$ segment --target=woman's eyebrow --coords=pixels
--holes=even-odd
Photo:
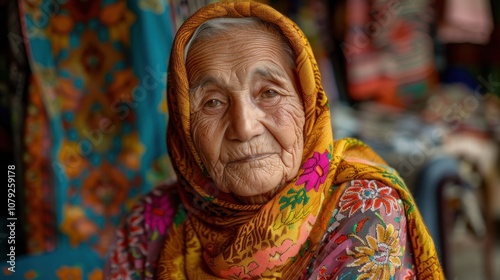
[[[281,80],[286,79],[286,72],[278,68],[266,66],[262,66],[264,67],[259,67],[255,69],[254,69],[252,74],[255,75],[261,76],[265,78],[271,78]]]
[[[273,80],[277,82],[284,82],[287,78],[286,72],[282,69],[275,67],[271,67],[266,65],[266,66],[257,67],[253,69],[249,78],[252,80],[254,77],[259,76],[266,79]],[[220,81],[213,77],[208,75],[195,82],[192,86],[189,87],[189,95],[194,93],[201,88],[210,85],[221,86]]]
[[[219,84],[215,78],[210,76],[206,76],[204,77],[191,86],[190,86],[189,90],[189,94],[191,94],[197,91],[198,89],[208,85],[217,85]]]
[[[259,67],[257,68],[252,71],[253,76],[252,80],[254,77],[259,76],[273,83],[275,83],[282,86],[285,85],[287,80],[288,80],[288,76],[284,69],[279,68],[275,67],[270,67],[266,65],[267,66]]]

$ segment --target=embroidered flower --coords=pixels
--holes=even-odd
[[[305,183],[305,187],[307,191],[309,191],[314,188],[317,192],[321,184],[325,182],[327,174],[329,169],[329,164],[328,153],[326,150],[325,153],[321,154],[317,152],[310,158],[306,160],[302,168],[304,170],[297,182],[296,185],[300,185]]]
[[[380,224],[378,224],[376,230],[377,239],[369,235],[366,238],[367,244],[364,246],[357,246],[354,248],[355,252],[354,252],[347,248],[347,255],[354,257],[354,261],[346,266],[353,267],[362,266],[358,271],[363,273],[357,279],[391,279],[395,274],[395,270],[401,266],[401,262],[400,258],[402,254],[399,243],[399,232],[395,230],[392,224],[389,224],[386,229]]]
[[[157,231],[163,236],[167,227],[171,224],[174,210],[171,206],[167,196],[151,196],[151,202],[145,202],[145,209],[144,213],[146,226],[152,231]]]
[[[360,209],[363,213],[369,209],[374,211],[384,206],[387,213],[390,216],[392,209],[398,210],[399,205],[395,197],[391,195],[391,188],[386,186],[379,182],[374,180],[355,180],[350,187],[346,189],[340,200],[340,211],[346,211],[350,209],[349,215],[351,215]]]

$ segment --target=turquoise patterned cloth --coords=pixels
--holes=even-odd
[[[16,256],[14,272],[9,270],[10,264],[3,262],[1,275],[11,279],[101,279],[103,263],[121,217],[141,195],[175,176],[171,169],[166,148],[166,123],[168,116],[165,98],[167,64],[175,28],[174,19],[179,22],[179,17],[172,14],[171,2],[158,0],[139,0],[135,1],[113,0],[82,1],[78,0],[19,0],[20,16],[23,26],[24,39],[32,73],[29,87],[24,146],[25,175],[23,179],[24,188],[18,196],[25,195],[25,204],[21,210],[26,217],[17,227],[17,231],[26,230],[26,240],[16,240],[17,244],[26,242],[29,254]]]

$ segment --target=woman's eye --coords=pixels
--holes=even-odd
[[[262,93],[262,97],[265,98],[273,98],[279,95],[278,94],[276,91],[272,90],[266,90],[266,91]]]
[[[210,99],[212,100],[207,101],[204,106],[206,107],[213,108],[217,107],[222,104],[221,103],[219,100],[215,99]]]

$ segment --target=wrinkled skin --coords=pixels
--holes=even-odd
[[[256,203],[265,203],[274,192],[298,174],[303,150],[303,131],[305,116],[301,98],[297,92],[292,68],[283,50],[278,37],[259,30],[239,30],[234,32],[235,36],[230,37],[220,35],[192,45],[187,55],[187,66],[190,91],[191,133],[196,148],[206,169],[219,190]]]

